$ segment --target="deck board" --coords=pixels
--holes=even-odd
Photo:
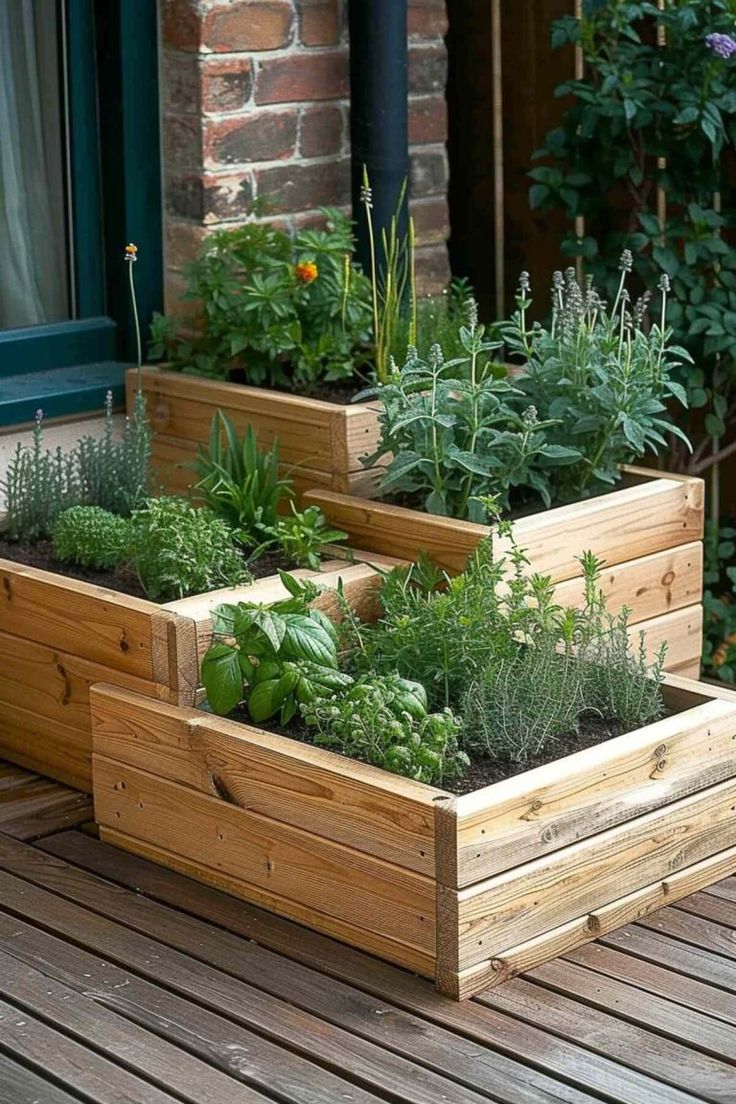
[[[194,1104],[371,1104],[380,1100],[413,1104],[594,1104],[686,1104],[733,1101],[736,1057],[736,878],[731,878],[461,1005],[437,995],[430,983],[320,935],[101,842],[80,828],[92,816],[87,797],[0,763],[0,1104],[168,1104],[169,1100]]]

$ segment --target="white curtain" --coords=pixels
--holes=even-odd
[[[0,328],[19,327],[70,318],[66,244],[61,92],[56,0],[0,0]]]

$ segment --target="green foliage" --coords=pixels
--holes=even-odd
[[[131,520],[130,559],[148,596],[154,600],[167,601],[218,588],[252,581],[243,558],[227,525],[205,508],[196,508],[186,499],[172,496],[149,499],[144,506],[134,511]]]
[[[671,343],[672,333],[664,321],[669,280],[661,278],[662,309],[659,318],[646,325],[648,295],[631,305],[626,284],[633,260],[629,251],[624,251],[619,263],[619,278],[612,307],[609,312],[589,278],[581,288],[572,269],[554,275],[552,323],[549,328],[529,323],[530,291],[526,274],[520,280],[516,312],[511,322],[500,327],[508,352],[524,361],[522,372],[515,381],[524,401],[533,407],[545,428],[545,447],[539,453],[541,470],[534,473],[544,502],[577,500],[618,482],[620,464],[667,449],[666,433],[688,444],[685,434],[669,417],[666,404],[673,399],[686,406],[686,390],[673,377],[692,360],[686,349]],[[543,466],[555,457],[548,472]]]
[[[126,558],[130,537],[130,521],[97,506],[80,506],[70,507],[57,516],[52,533],[54,555],[58,560],[101,569],[114,568]]]
[[[339,543],[347,539],[347,532],[329,527],[323,512],[316,506],[309,506],[303,511],[298,511],[292,502],[291,507],[291,515],[279,518],[274,528],[275,535],[279,546],[288,558],[301,568],[319,569],[320,561],[320,551],[324,545]]]
[[[250,222],[241,227],[216,231],[206,239],[195,262],[189,267],[187,299],[199,300],[202,310],[202,326],[196,334],[183,333],[175,320],[156,316],[153,323],[151,356],[165,356],[173,368],[213,378],[226,378],[232,369],[243,369],[247,383],[281,387],[292,384],[304,389],[324,381],[350,379],[359,363],[368,359],[370,336],[370,290],[368,280],[351,260],[354,246],[350,222],[336,210],[323,208],[327,224],[324,230],[298,229],[293,242],[289,235],[264,222]]]
[[[704,547],[704,635],[703,666],[704,674],[728,683],[736,682],[736,567],[733,562],[736,555],[736,527],[724,521],[717,525],[711,521],[706,524]]]
[[[218,410],[212,418],[208,448],[199,447],[194,469],[199,478],[195,488],[205,505],[237,532],[240,540],[248,547],[256,547],[271,540],[278,520],[279,507],[285,497],[291,497],[293,493],[291,480],[279,478],[279,450],[276,442],[268,452],[259,450],[254,429],[250,424],[241,439],[229,415]]]
[[[351,684],[352,679],[338,670],[337,635],[329,619],[308,605],[319,592],[311,583],[303,583],[283,573],[281,577],[290,594],[288,599],[265,606],[249,603],[219,605],[213,612],[215,642],[206,653],[202,665],[202,678],[210,707],[218,714],[228,713],[244,698],[253,722],[262,722],[278,714],[282,724],[287,724],[295,715],[299,706],[309,704]]]
[[[143,393],[138,391],[133,414],[126,421],[122,441],[115,438],[111,393],[107,394],[104,431],[101,438],[85,437],[66,455],[59,446],[52,452],[44,447],[43,412],[39,410],[36,415],[32,444],[28,446],[18,444],[2,485],[6,504],[5,530],[11,539],[33,541],[50,536],[57,516],[72,506],[93,505],[126,516],[148,493],[151,435]]]
[[[589,712],[632,728],[649,722],[662,713],[660,688],[663,652],[650,669],[642,646],[634,651],[629,643],[627,610],[614,617],[608,613],[597,583],[601,565],[590,554],[581,558],[586,581],[585,605],[580,611],[555,606],[550,578],[527,573],[525,553],[515,544],[511,527],[501,521],[498,533],[509,545],[508,557],[495,558],[491,537],[473,555],[464,574],[446,579],[444,587],[415,585],[415,567],[397,569],[387,578],[382,590],[383,615],[375,625],[362,628],[356,666],[418,679],[428,690],[430,708],[445,707],[460,711],[463,721],[462,745],[474,753],[524,762],[561,736],[575,731],[579,718]]]
[[[537,156],[546,162],[532,171],[531,205],[544,210],[556,208],[564,212],[570,226],[562,246],[564,254],[581,257],[605,295],[613,297],[618,281],[617,262],[623,246],[632,249],[634,272],[642,286],[653,287],[663,273],[672,281],[666,319],[690,352],[696,368],[687,363],[679,375],[693,411],[686,429],[695,446],[691,457],[675,438],[668,465],[697,475],[707,470],[732,443],[736,416],[736,254],[728,241],[735,214],[730,176],[736,137],[736,59],[718,56],[709,34],[733,35],[736,16],[734,0],[679,0],[660,9],[653,2],[606,2],[586,5],[582,22],[568,16],[553,25],[553,46],[580,43],[585,59],[584,77],[561,85],[556,93],[570,102],[559,127],[550,132]],[[585,236],[578,239],[574,220],[585,218]],[[659,195],[666,200],[664,224],[660,221]]]
[[[478,521],[484,518],[483,496],[493,495],[505,510],[520,493],[539,497],[544,505],[581,498],[617,481],[619,464],[666,446],[664,432],[685,436],[668,418],[665,403],[672,395],[684,403],[685,390],[671,378],[673,371],[690,358],[686,350],[669,344],[670,332],[657,325],[643,330],[644,302],[629,312],[624,279],[629,266],[627,259],[612,312],[608,313],[592,285],[578,286],[573,270],[555,274],[555,305],[551,329],[528,325],[529,278],[523,273],[514,319],[498,327],[498,339],[488,340],[472,299],[467,302],[468,321],[458,332],[464,355],[447,360],[437,345],[423,361],[412,348],[402,369],[366,394],[378,396],[382,402],[380,446],[366,463],[392,456],[381,482],[382,493],[401,492],[421,495],[427,512]],[[510,381],[507,368],[492,357],[502,347],[523,361],[517,377]]]
[[[314,730],[314,742],[343,754],[429,784],[439,784],[462,773],[469,764],[467,756],[458,747],[459,723],[449,709],[428,715],[426,708],[426,694],[420,684],[392,676],[365,675],[360,678],[342,694],[317,700],[301,708],[307,724]]]

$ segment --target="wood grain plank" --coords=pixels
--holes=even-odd
[[[291,901],[301,910],[314,910],[314,923],[318,928],[324,914],[349,923],[354,927],[432,955],[434,951],[434,883],[428,878],[352,849],[139,770],[97,755],[93,756],[96,817],[100,825],[167,850],[209,870],[217,870],[259,890],[259,898],[278,898],[287,910]]]
[[[610,933],[600,938],[599,942],[588,946],[603,945],[624,953],[642,967],[642,976],[646,979],[649,965],[658,971],[666,967],[666,971],[693,981],[697,984],[706,983],[712,988],[716,987],[732,994],[736,993],[736,962],[702,948],[686,944],[662,932],[645,929],[641,924],[630,924],[624,928]]]
[[[79,1097],[71,1095],[56,1085],[15,1061],[6,1054],[0,1054],[0,1104],[79,1104]]]
[[[92,793],[92,740],[88,725],[81,728],[45,717],[32,710],[15,707],[5,702],[1,704],[2,718],[0,725],[0,755],[28,769],[50,777],[70,787]],[[32,700],[29,691],[28,700]]]
[[[679,868],[692,865],[736,845],[736,780],[731,779],[603,832],[460,891],[456,894],[460,933],[459,966],[461,970],[500,955],[510,947],[548,932],[607,903],[666,879]],[[734,872],[725,868],[719,876]]]
[[[177,1098],[136,1076],[117,1063],[112,1062],[5,1001],[0,1001],[0,1048],[28,1064],[40,1075],[48,1076],[72,1092],[93,1100],[97,1104],[140,1104],[144,1099],[147,1104],[177,1104]]]
[[[18,564],[8,560],[0,560],[0,631],[21,638],[41,641],[49,647],[75,654],[91,662],[149,680],[153,678],[150,618],[158,607],[152,602],[124,595],[50,572]]]
[[[718,699],[707,703],[496,784],[457,799],[457,886],[462,887],[529,860],[553,851],[736,775],[736,705]]]
[[[429,984],[349,946],[341,946],[320,933],[299,926],[286,919],[243,904],[229,895],[209,888],[151,862],[71,831],[42,842],[43,849],[93,873],[173,906],[244,937],[248,941],[269,948],[367,992],[384,1007],[386,1002],[415,1014],[425,1023],[439,1024],[509,1060],[509,1073],[521,1072],[521,1082],[548,1089],[553,1101],[578,1102],[589,1094],[622,1104],[682,1104],[683,1099],[692,1102],[692,1097],[622,1065],[472,1001],[457,1003],[438,995]],[[511,1103],[517,1104],[522,1089],[511,1086]],[[411,1037],[420,1038],[422,1032],[414,1031]]]
[[[580,533],[586,534],[587,548],[611,566],[702,539],[703,520],[703,485],[701,480],[684,481],[672,480],[652,472],[651,477],[636,485],[580,502],[521,518],[515,525],[516,540],[527,552],[532,570],[550,575],[555,583],[580,577]],[[379,501],[359,500],[327,491],[317,490],[304,496],[304,501],[320,506],[333,524],[348,532],[350,543],[371,551],[384,552],[413,560],[423,551],[448,571],[462,571],[469,555],[489,530],[485,526],[410,510]],[[506,544],[498,540],[499,553]]]
[[[64,941],[14,919],[12,932],[0,932],[0,991],[8,1000],[50,1023],[62,1023],[65,1031],[82,1043],[94,1038],[96,1047],[113,1060],[124,1060],[127,1066],[192,1104],[265,1104],[273,1099],[269,1090],[289,1104],[320,1104],[331,1095],[354,1093],[363,1104],[371,1104],[376,1098],[242,1028],[206,1010]]]
[[[92,691],[96,751],[109,759],[145,770],[216,798],[225,794],[233,805],[274,820],[289,824],[427,875],[434,873],[434,798],[442,792],[372,768],[252,727],[151,701],[144,704],[122,692],[116,694],[96,689]]]
[[[695,1051],[660,1034],[626,1022],[621,1016],[628,1009],[619,1009],[617,1015],[608,1014],[525,979],[518,978],[479,997],[482,1004],[517,1016],[565,1039],[578,1042],[596,1052],[619,1061],[632,1068],[656,1077],[673,1092],[685,1091],[700,1099],[726,1104],[732,1091],[733,1073],[731,1065]]]

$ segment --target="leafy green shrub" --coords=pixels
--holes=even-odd
[[[286,724],[294,717],[300,704],[307,705],[351,684],[352,679],[338,670],[337,635],[331,622],[318,610],[310,609],[309,604],[317,595],[318,588],[281,573],[281,578],[290,593],[290,598],[265,606],[250,603],[222,604],[213,610],[213,625],[216,641],[206,654],[202,664],[202,679],[210,707],[218,714],[228,713],[245,698],[251,718],[258,723],[279,714],[281,723]]]
[[[412,349],[406,362],[386,383],[366,392],[382,401],[380,445],[366,463],[392,456],[381,482],[382,493],[399,492],[421,495],[427,512],[480,521],[485,513],[481,498],[492,493],[505,509],[520,490],[540,498],[545,506],[591,494],[618,480],[618,465],[665,445],[664,432],[684,435],[667,417],[665,403],[671,395],[685,402],[685,390],[671,378],[673,370],[690,357],[685,350],[668,344],[670,334],[655,324],[645,333],[642,306],[630,314],[623,273],[616,302],[609,315],[592,286],[579,287],[572,270],[555,274],[555,309],[551,329],[527,325],[529,280],[522,276],[517,312],[511,322],[501,326],[499,339],[488,340],[472,299],[468,305],[468,324],[459,330],[464,356],[445,361],[441,348],[434,346],[425,362]],[[492,357],[504,345],[524,361],[519,377],[509,380],[507,369]]]
[[[288,234],[262,222],[250,222],[238,228],[216,231],[205,240],[199,255],[188,271],[188,299],[199,300],[203,315],[201,328],[194,336],[179,332],[177,321],[156,316],[153,323],[151,356],[165,356],[173,368],[213,378],[225,378],[233,368],[241,368],[249,384],[308,388],[322,381],[350,379],[361,360],[367,361],[370,338],[370,288],[368,280],[352,261],[354,245],[350,221],[335,209],[322,208],[328,226],[323,230],[300,229],[292,240]]]
[[[227,525],[208,510],[195,508],[185,499],[173,496],[149,499],[145,506],[134,511],[131,520],[130,559],[148,596],[154,600],[167,601],[221,587],[232,586],[252,580],[243,558]]]
[[[6,504],[5,532],[13,540],[33,541],[50,536],[57,516],[74,505],[94,505],[124,515],[140,503],[148,492],[151,432],[146,415],[145,397],[138,391],[133,415],[127,419],[122,440],[115,440],[111,392],[106,397],[105,424],[102,438],[85,437],[66,455],[60,447],[52,452],[44,447],[43,412],[37,410],[32,443],[28,446],[18,444],[2,485]]]
[[[469,759],[458,747],[459,723],[450,710],[429,714],[426,708],[426,693],[421,684],[391,676],[366,675],[360,678],[342,694],[316,700],[301,709],[307,725],[315,730],[313,737],[315,743],[338,751],[342,754],[426,783],[441,784],[445,780],[462,774],[469,764]]]
[[[52,536],[54,555],[58,560],[103,569],[115,567],[126,558],[130,537],[130,521],[97,506],[74,506],[59,514],[54,524]]]
[[[212,418],[208,448],[199,447],[195,470],[199,478],[195,488],[203,502],[234,530],[245,545],[252,548],[271,541],[278,519],[279,507],[284,498],[293,496],[292,481],[279,478],[279,454],[277,441],[268,452],[258,449],[254,428],[249,425],[241,439],[230,416],[218,410]]]
[[[286,556],[301,568],[319,569],[320,561],[320,551],[324,545],[338,543],[347,539],[347,533],[337,529],[330,528],[322,511],[316,506],[308,506],[304,511],[297,511],[292,502],[290,515],[279,518],[274,529],[276,540]]]

